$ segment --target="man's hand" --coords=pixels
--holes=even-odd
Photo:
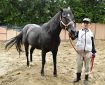
[[[95,58],[96,50],[92,50],[92,57]]]
[[[92,53],[92,57],[95,58],[95,53]]]

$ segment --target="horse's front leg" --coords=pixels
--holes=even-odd
[[[44,66],[46,62],[46,52],[42,51],[42,67],[41,72],[41,76],[44,76]]]
[[[56,66],[57,60],[56,62],[57,52],[59,50],[54,50],[52,51],[53,57],[54,68],[54,72],[53,73],[54,77],[57,77],[57,71]]]

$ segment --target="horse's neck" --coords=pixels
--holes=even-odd
[[[47,26],[44,27],[47,33],[49,33],[51,35],[55,36],[59,36],[61,31],[60,22],[60,12],[59,12],[50,20],[49,20],[47,24],[44,24]]]
[[[52,25],[52,27],[48,26],[48,28],[47,33],[53,36],[53,37],[57,36],[56,37],[60,35],[61,30],[60,23],[58,24]]]

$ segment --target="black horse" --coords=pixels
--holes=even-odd
[[[29,45],[31,46],[30,53],[30,60],[32,63],[32,55],[33,51],[36,47],[36,49],[41,49],[42,51],[42,64],[41,75],[44,76],[44,66],[46,61],[45,57],[46,59],[46,53],[50,51],[52,52],[53,57],[54,69],[54,73],[53,71],[54,76],[57,76],[56,62],[56,58],[58,50],[58,47],[60,43],[60,38],[59,36],[62,29],[64,29],[68,31],[70,35],[71,34],[73,35],[70,37],[75,36],[75,30],[76,32],[73,20],[73,15],[70,9],[61,9],[53,18],[46,23],[41,26],[34,24],[29,24],[24,27],[20,34],[13,38],[8,41],[7,42],[5,47],[6,49],[12,47],[15,43],[17,51],[20,53],[22,51],[21,49],[21,45],[24,44],[26,54],[27,62],[27,66],[29,66],[29,60],[28,56],[29,52],[28,54]]]

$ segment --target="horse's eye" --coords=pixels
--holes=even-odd
[[[66,13],[63,13],[62,16],[65,17],[66,17]]]

